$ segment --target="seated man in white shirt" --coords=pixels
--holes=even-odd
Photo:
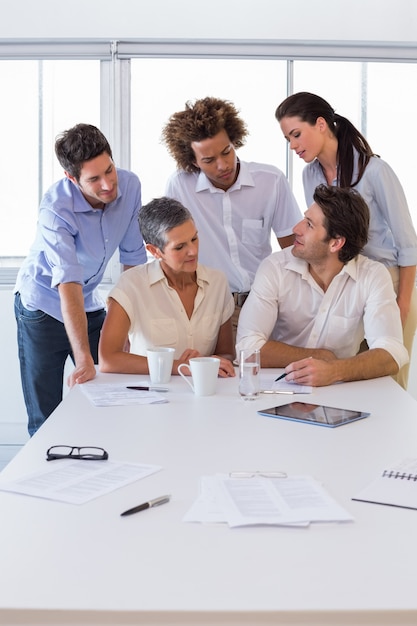
[[[241,312],[237,335],[237,353],[243,348],[260,348],[262,367],[284,367],[287,374],[286,380],[305,385],[322,386],[342,381],[360,380],[395,374],[408,360],[408,354],[403,344],[400,314],[389,272],[383,265],[360,254],[368,239],[369,209],[362,197],[354,190],[321,185],[315,190],[313,203],[305,213],[304,219],[294,227],[295,239],[294,246],[270,255],[260,265],[250,294]],[[370,349],[358,354],[359,346],[364,337]]]

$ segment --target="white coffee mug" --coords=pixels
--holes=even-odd
[[[178,372],[192,389],[196,396],[205,396],[214,395],[216,390],[220,359],[215,357],[196,357],[189,360],[189,366],[187,363],[183,363],[178,366]],[[186,367],[191,371],[192,382],[180,371]]]
[[[147,354],[148,366],[151,383],[166,383],[170,381],[174,357],[175,349],[167,347],[155,347],[147,349]]]

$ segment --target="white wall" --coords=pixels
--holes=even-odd
[[[413,0],[350,0],[346,3],[339,0],[213,0],[203,3],[192,0],[118,0],[114,2],[103,0],[74,0],[62,4],[55,0],[0,0],[0,38],[59,38],[63,37],[92,38],[201,38],[326,40],[401,41],[416,41],[417,3]]]
[[[262,39],[350,41],[405,42],[417,41],[417,2],[410,0],[385,1],[377,0],[352,0],[348,3],[334,0],[212,0],[208,3],[197,3],[193,0],[118,0],[114,2],[99,0],[76,0],[62,5],[56,0],[0,0],[0,39],[55,39],[64,38],[135,39],[142,38],[197,39]],[[1,421],[27,421],[20,386],[12,290],[0,288],[0,369]],[[410,391],[417,399],[417,363],[412,369],[410,379],[416,381],[414,389],[412,384]]]

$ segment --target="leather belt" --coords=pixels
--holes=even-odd
[[[242,307],[246,300],[249,294],[249,292],[241,292],[243,293],[237,292],[233,292],[232,295],[234,299],[235,306]]]

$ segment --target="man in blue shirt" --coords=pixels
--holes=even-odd
[[[141,186],[138,177],[132,173],[115,167],[110,146],[101,131],[89,124],[79,124],[58,137],[55,146],[56,155],[65,172],[65,177],[53,185],[46,193],[41,202],[35,241],[19,272],[15,289],[15,312],[17,323],[20,367],[23,391],[29,420],[28,432],[32,436],[62,400],[63,375],[66,358],[71,355],[75,367],[68,379],[69,386],[93,379],[96,373],[95,365],[98,361],[98,341],[105,314],[104,303],[97,290],[109,260],[118,247],[120,261],[124,269],[146,262],[146,252],[137,219],[141,203]]]

